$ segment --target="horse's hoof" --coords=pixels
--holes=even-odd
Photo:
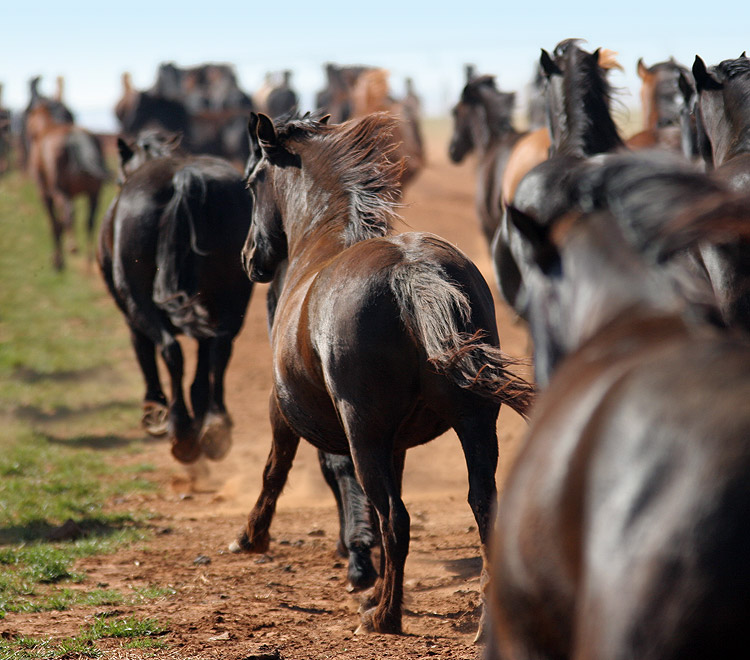
[[[378,574],[373,565],[369,553],[365,554],[353,552],[349,556],[349,564],[347,577],[353,591],[362,591],[372,586],[376,581]]]
[[[482,644],[486,637],[486,629],[487,625],[486,618],[486,604],[483,604],[482,610],[478,627],[475,637],[473,641],[474,644]]]
[[[361,622],[358,628],[356,629],[355,634],[375,633],[392,634],[402,634],[400,621],[389,622],[384,619],[379,621],[377,617],[377,608],[373,607],[365,612],[361,616]]]
[[[199,439],[200,446],[205,456],[210,459],[215,461],[223,459],[229,451],[232,445],[231,427],[232,423],[230,417],[225,413],[209,413],[206,417],[202,427]]]
[[[171,450],[173,457],[182,463],[187,464],[193,463],[199,459],[201,455],[201,447],[197,442],[188,440],[182,442],[175,440],[172,445]]]
[[[249,539],[247,532],[243,531],[228,547],[229,551],[236,554],[240,553],[263,554],[268,550],[270,543],[270,535],[266,534],[262,534],[253,541]]]
[[[143,410],[141,420],[141,427],[150,435],[156,437],[164,436],[168,430],[168,408],[163,403],[148,401],[143,403]]]

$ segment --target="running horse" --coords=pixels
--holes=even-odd
[[[93,256],[93,244],[96,216],[101,188],[104,182],[110,179],[110,174],[106,168],[100,143],[91,133],[71,123],[56,121],[48,105],[42,102],[33,107],[26,116],[26,133],[29,143],[28,168],[35,181],[50,220],[53,238],[53,265],[58,271],[64,268],[63,234],[67,231],[73,240],[74,216],[73,199],[84,194],[88,199],[87,239],[89,257]]]
[[[453,120],[453,132],[449,147],[449,157],[455,163],[461,163],[469,152],[477,152],[477,185],[475,205],[481,228],[489,246],[501,219],[503,210],[501,184],[510,153],[522,135],[513,127],[512,118],[516,94],[499,91],[492,76],[485,75],[472,77],[464,86],[459,100],[452,110]]]
[[[569,204],[568,189],[570,178],[575,168],[597,154],[610,153],[625,147],[610,112],[612,90],[607,78],[608,71],[619,66],[614,58],[615,53],[602,48],[590,53],[579,47],[580,40],[568,39],[559,43],[551,54],[543,49],[539,60],[546,79],[546,96],[550,143],[549,158],[538,164],[523,176],[511,199],[506,198],[506,202],[542,221],[553,218],[563,212]],[[492,251],[495,270],[500,290],[505,300],[522,318],[526,318],[526,305],[525,284],[520,273],[527,258],[511,224],[504,218],[493,240]]]
[[[248,178],[254,201],[251,228],[242,254],[248,275],[255,282],[273,281],[283,263],[286,269],[272,324],[273,387],[269,406],[274,442],[264,471],[262,492],[233,548],[264,553],[269,545],[269,527],[301,437],[327,452],[351,456],[362,488],[376,510],[382,536],[381,573],[363,607],[361,631],[400,633],[404,569],[409,543],[409,516],[400,495],[406,449],[428,442],[453,426],[460,438],[469,473],[469,501],[478,526],[484,556],[496,494],[495,471],[498,457],[496,423],[501,402],[525,415],[533,398],[533,387],[507,370],[510,360],[499,348],[492,295],[477,268],[456,248],[432,234],[392,232],[401,166],[389,159],[394,121],[387,113],[375,113],[336,126],[310,117],[274,123],[263,114],[257,118],[256,133],[263,155]]]
[[[750,544],[748,482],[750,478],[750,345],[745,337],[697,321],[670,281],[638,256],[607,211],[568,214],[551,223],[511,210],[512,219],[534,256],[539,275],[529,293],[534,302],[529,324],[538,350],[548,353],[551,379],[535,405],[526,441],[507,479],[500,501],[493,549],[487,658],[598,658],[654,660],[745,658],[749,642]],[[661,239],[664,250],[687,248],[738,231],[748,236],[749,200],[725,197],[675,220]]]
[[[231,421],[224,402],[224,377],[231,355],[233,341],[242,325],[252,288],[243,271],[239,255],[249,227],[252,205],[241,174],[227,161],[214,157],[183,156],[176,148],[176,142],[148,132],[134,144],[118,139],[123,183],[103,220],[99,238],[98,261],[105,281],[130,330],[133,347],[146,385],[141,423],[151,435],[169,435],[173,457],[186,464],[195,461],[202,455],[214,460],[222,459],[231,447]],[[190,391],[191,415],[183,391],[183,353],[176,337],[181,333],[193,338],[198,343],[198,362]],[[169,400],[162,389],[156,362],[157,347],[167,367],[171,386]]]

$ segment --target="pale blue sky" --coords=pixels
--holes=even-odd
[[[708,5],[698,13],[693,2],[630,0],[610,5],[588,1],[567,3],[538,0],[506,2],[378,2],[238,2],[223,0],[170,2],[69,0],[65,2],[41,0],[23,7],[16,1],[3,9],[3,37],[0,41],[0,82],[4,83],[4,104],[18,110],[28,99],[27,80],[34,75],[43,74],[42,90],[51,95],[57,74],[66,78],[66,101],[91,128],[115,128],[111,110],[120,94],[120,73],[130,71],[138,88],[151,86],[159,62],[170,61],[185,66],[211,61],[234,63],[243,88],[250,92],[261,84],[265,70],[293,69],[293,81],[307,105],[323,82],[322,63],[379,65],[391,69],[394,92],[401,93],[404,77],[411,74],[431,113],[446,112],[460,91],[464,62],[474,62],[481,72],[496,74],[503,90],[521,89],[530,78],[541,47],[551,49],[560,40],[572,36],[586,39],[590,50],[602,45],[617,51],[626,72],[612,76],[613,85],[623,88],[619,97],[625,105],[637,105],[636,60],[642,56],[648,65],[672,56],[690,67],[697,52],[710,64],[750,51],[750,2],[735,0]]]

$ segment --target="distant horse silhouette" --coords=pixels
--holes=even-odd
[[[53,238],[53,264],[57,270],[64,268],[63,233],[67,230],[72,234],[74,216],[73,199],[79,195],[87,195],[89,204],[87,224],[88,250],[89,256],[93,256],[93,239],[98,203],[102,184],[111,177],[104,163],[101,146],[96,138],[85,130],[70,123],[56,123],[48,104],[40,103],[29,111],[26,118],[26,132],[29,143],[29,170],[35,180],[50,220]]]
[[[9,158],[11,147],[11,111],[4,107],[2,100],[2,95],[3,87],[0,83],[0,176],[6,173],[9,168]]]
[[[135,353],[146,384],[142,422],[149,434],[169,434],[172,453],[179,461],[187,463],[197,460],[201,454],[218,461],[231,447],[231,421],[224,404],[224,376],[231,354],[233,340],[240,330],[252,288],[243,271],[239,255],[249,227],[252,204],[241,175],[226,161],[212,157],[181,156],[173,152],[174,142],[148,136],[136,146],[120,139],[118,144],[124,181],[101,226],[98,259],[105,282],[128,324]],[[183,355],[176,336],[182,332],[198,341],[198,362],[190,393],[192,416],[188,411],[183,392]],[[171,384],[171,396],[167,399],[160,384],[155,353],[157,346],[167,366]]]
[[[535,405],[526,442],[506,482],[500,501],[493,547],[488,658],[637,658],[645,660],[744,658],[750,641],[750,604],[745,597],[750,585],[747,483],[750,478],[750,345],[746,339],[693,320],[670,281],[639,258],[607,211],[539,223],[531,217],[511,210],[511,216],[527,244],[539,274],[528,291],[533,300],[530,324],[536,347],[550,355],[551,379]],[[750,208],[746,200],[676,220],[662,239],[662,248],[683,249],[716,237],[717,232],[747,231]]]
[[[273,118],[285,116],[296,111],[299,103],[298,96],[291,86],[291,71],[286,70],[281,73],[281,79],[274,81],[274,76],[268,74],[262,87],[254,96],[256,111],[265,113]]]
[[[627,139],[626,144],[630,149],[653,148],[664,148],[677,153],[684,153],[681,126],[685,101],[680,85],[680,79],[689,80],[690,74],[687,68],[677,63],[673,58],[647,67],[641,57],[637,64],[638,74],[642,82],[641,97],[644,125],[643,130]]]
[[[393,119],[383,112],[332,127],[308,117],[275,125],[262,114],[255,128],[263,156],[248,178],[254,201],[252,226],[242,255],[252,281],[270,281],[287,264],[271,330],[274,382],[271,398],[272,449],[264,471],[262,492],[236,545],[249,552],[265,552],[269,545],[269,526],[301,436],[328,452],[352,456],[359,481],[378,514],[383,544],[381,575],[364,607],[362,629],[400,633],[404,567],[409,545],[409,517],[400,495],[406,449],[427,442],[453,426],[461,441],[469,471],[469,500],[485,547],[494,497],[497,455],[496,420],[502,402],[525,415],[532,398],[532,387],[508,371],[508,358],[499,351],[492,295],[478,270],[461,252],[435,235],[416,233],[391,233],[401,165],[388,160]]]
[[[550,145],[550,158],[532,168],[521,180],[511,199],[505,200],[541,221],[555,217],[569,206],[568,189],[571,175],[575,168],[593,155],[615,151],[624,147],[610,112],[611,88],[607,80],[607,72],[618,65],[611,50],[599,49],[590,54],[578,46],[580,40],[568,39],[558,44],[551,55],[544,49],[539,61],[546,79]],[[501,293],[506,301],[524,319],[526,300],[519,264],[527,258],[515,236],[515,229],[504,219],[494,238],[492,249],[495,270]]]
[[[359,66],[339,66],[328,62],[325,67],[326,77],[326,86],[316,94],[316,108],[322,114],[329,114],[331,123],[340,123],[349,119],[353,116],[352,92],[357,80],[362,73],[373,70],[373,67]]]
[[[509,155],[522,135],[513,127],[512,117],[516,94],[499,92],[492,76],[475,77],[464,86],[459,100],[453,109],[453,132],[449,147],[449,156],[454,163],[461,163],[468,153],[475,151],[477,155],[477,185],[475,204],[481,227],[489,246],[501,221],[503,209],[502,196],[502,181]]]

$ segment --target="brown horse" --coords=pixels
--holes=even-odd
[[[388,79],[390,74],[385,69],[373,69],[362,72],[354,84],[351,92],[352,110],[352,118],[361,117],[374,112],[387,112],[396,118],[393,128],[392,140],[395,150],[392,156],[397,159],[404,159],[405,164],[401,176],[401,185],[402,189],[412,181],[425,165],[425,154],[418,116],[414,112],[414,106],[397,101],[391,97]]]
[[[662,148],[679,153],[683,153],[682,133],[681,127],[682,119],[682,107],[685,101],[680,85],[680,77],[690,77],[689,70],[672,59],[647,67],[641,57],[637,64],[637,70],[642,82],[640,94],[644,121],[643,130],[628,138],[625,143],[630,149],[655,148]]]
[[[54,120],[47,104],[40,103],[29,111],[26,121],[26,132],[30,145],[28,167],[36,182],[50,219],[54,243],[53,264],[58,271],[64,267],[63,246],[63,233],[66,229],[72,234],[74,217],[73,200],[77,195],[87,195],[89,202],[87,229],[87,251],[90,259],[93,255],[93,243],[96,215],[100,192],[103,183],[111,177],[104,163],[101,145],[93,135],[81,128],[69,123],[59,123]]]
[[[508,371],[508,358],[499,349],[493,301],[488,286],[476,267],[453,246],[434,235],[418,233],[393,234],[392,226],[401,165],[388,159],[394,120],[384,112],[332,126],[308,117],[275,125],[265,115],[259,115],[256,134],[263,153],[248,180],[254,199],[252,226],[242,256],[252,281],[271,281],[283,263],[287,265],[272,322],[273,386],[270,410],[274,441],[263,476],[263,489],[234,547],[253,552],[265,552],[269,544],[269,527],[301,436],[324,451],[352,456],[359,483],[378,513],[383,547],[380,576],[364,608],[362,630],[400,633],[404,568],[409,546],[409,516],[400,495],[406,449],[428,442],[452,427],[461,439],[470,478],[469,501],[478,526],[484,553],[496,491],[495,476],[497,457],[496,419],[502,402],[524,415],[534,395],[531,386]]]
[[[551,380],[535,406],[526,443],[506,482],[500,502],[493,552],[488,658],[591,658],[655,660],[745,658],[749,643],[750,538],[748,484],[750,480],[750,345],[746,339],[695,320],[670,282],[633,252],[607,211],[582,216],[570,215],[551,226],[514,211],[511,217],[527,241],[542,283],[528,292],[533,301],[530,323],[537,349],[550,354]],[[714,238],[717,231],[747,233],[750,206],[747,199],[676,224],[661,241],[677,250]]]

